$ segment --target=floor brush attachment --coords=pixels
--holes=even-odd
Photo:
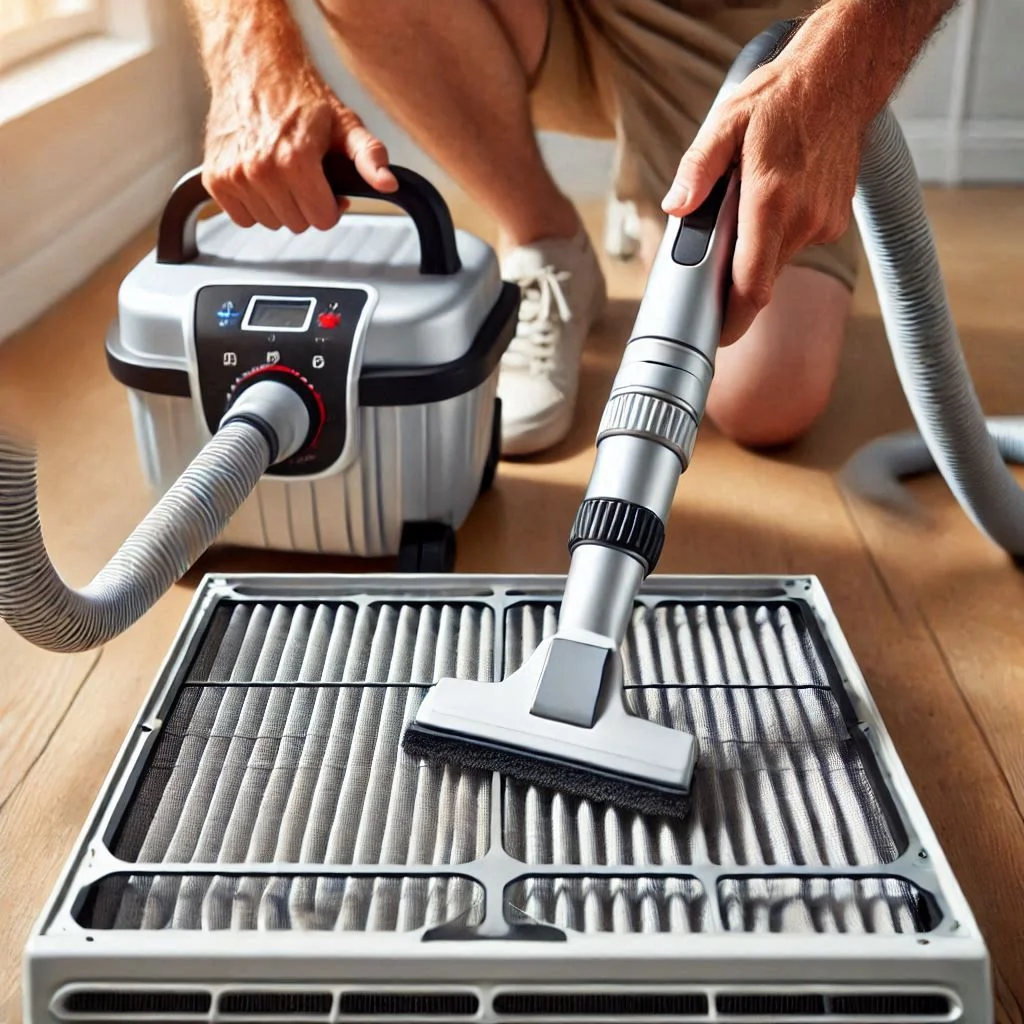
[[[643,813],[679,817],[687,815],[698,750],[695,736],[639,718],[627,708],[620,650],[640,587],[661,554],[666,522],[680,477],[689,464],[710,387],[728,292],[737,225],[738,171],[729,170],[699,209],[683,219],[669,219],[599,428],[594,469],[570,534],[570,562],[555,635],[545,639],[519,669],[498,684],[443,678],[432,687],[402,739],[405,751],[424,760],[498,772],[530,784]],[[738,57],[716,103],[749,72],[779,52],[795,26],[788,21],[754,39]]]

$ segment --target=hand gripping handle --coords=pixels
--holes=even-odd
[[[420,273],[435,275],[457,274],[461,267],[452,217],[443,197],[429,181],[414,171],[396,165],[390,168],[398,183],[398,189],[390,193],[380,192],[365,182],[352,162],[342,154],[332,151],[323,160],[324,175],[336,196],[377,199],[393,203],[408,213],[416,225],[420,246]],[[199,211],[211,198],[202,181],[202,171],[198,167],[182,177],[173,190],[164,209],[159,226],[156,253],[157,263],[182,264],[197,258],[196,223]]]

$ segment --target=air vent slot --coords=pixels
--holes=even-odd
[[[345,1016],[380,1017],[404,1016],[474,1017],[479,1011],[479,998],[471,992],[433,992],[351,991],[342,993],[339,1006],[339,1015]]]
[[[822,1016],[826,1013],[824,997],[813,993],[764,993],[751,992],[743,993],[720,994],[716,998],[716,1006],[718,1013],[723,1015],[759,1017],[772,1016],[809,1017]]]
[[[127,1015],[142,1014],[208,1014],[212,1000],[210,993],[201,991],[119,990],[85,989],[72,992],[65,999],[63,1004],[65,1012],[80,1014]]]
[[[708,998],[701,993],[610,992],[504,992],[495,997],[492,1004],[495,1012],[503,1016],[530,1017],[548,1016],[593,1017],[628,1016],[639,1017],[702,1017],[708,1014]]]
[[[332,995],[327,992],[283,991],[232,991],[221,995],[218,1008],[220,1014],[225,1016],[265,1014],[278,1016],[299,1015],[329,1015],[332,1007]]]
[[[901,1017],[914,1016],[928,1017],[948,1015],[951,1010],[950,999],[942,994],[924,993],[859,993],[830,997],[830,1010],[835,1015],[874,1017],[897,1016]]]

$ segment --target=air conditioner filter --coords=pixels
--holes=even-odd
[[[478,773],[420,764],[403,753],[399,740],[431,681],[445,674],[496,681],[515,669],[555,626],[562,577],[243,576],[206,578],[26,950],[26,1018],[32,1021],[486,1021],[978,1021],[992,1019],[988,957],[976,925],[905,774],[820,586],[814,579],[651,577],[640,594],[623,652],[628,703],[635,713],[695,734],[701,747],[691,815],[684,821],[643,817]]]

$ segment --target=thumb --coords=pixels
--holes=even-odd
[[[389,166],[389,156],[385,145],[367,130],[359,117],[346,108],[339,112],[335,119],[333,144],[342,149],[353,162],[361,177],[372,187],[382,192],[389,193],[397,190],[399,184]]]
[[[730,167],[737,155],[740,134],[735,125],[705,122],[680,162],[674,180],[662,202],[662,209],[666,214],[683,217],[697,209],[705,200],[716,182]]]

